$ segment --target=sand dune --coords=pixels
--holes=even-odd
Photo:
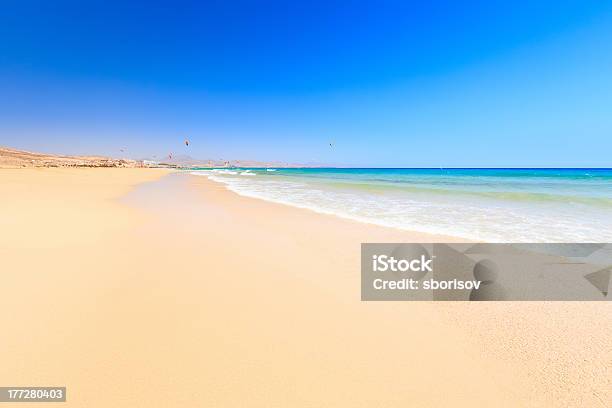
[[[55,155],[31,152],[13,149],[5,147],[0,147],[0,168],[44,167],[142,167],[142,163],[134,160],[119,159],[115,159],[98,156],[75,156]]]

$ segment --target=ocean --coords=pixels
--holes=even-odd
[[[393,169],[347,168],[246,169],[194,169],[191,174],[206,176],[214,181],[222,183],[238,194],[293,206],[363,222],[414,231],[455,236],[483,242],[612,242],[612,169]]]

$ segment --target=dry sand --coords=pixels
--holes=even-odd
[[[359,246],[361,242],[446,241],[451,239],[371,226],[235,195],[205,178],[148,169],[26,169],[0,171],[0,257],[2,261],[0,295],[0,385],[67,385],[69,407],[267,407],[546,406],[611,406],[612,310],[609,303],[516,302],[496,303],[360,302],[359,298]]]

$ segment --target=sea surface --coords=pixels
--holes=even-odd
[[[363,222],[421,232],[448,235],[486,242],[612,242],[612,169],[387,169],[325,168],[279,169],[197,169],[190,172],[224,184],[238,194],[307,209]]]

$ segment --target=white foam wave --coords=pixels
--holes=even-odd
[[[229,170],[223,169],[216,169],[212,171],[215,173],[222,174],[224,174],[235,175],[239,173],[236,171]]]
[[[446,235],[490,242],[611,242],[612,231],[601,227],[601,215],[584,213],[583,209],[550,207],[512,206],[502,202],[484,201],[466,201],[459,198],[414,197],[409,195],[375,194],[346,190],[336,190],[304,180],[272,177],[251,178],[237,177],[235,172],[231,173],[208,173],[209,179],[222,183],[230,190],[242,195],[311,210],[320,213],[333,215],[361,222],[433,234]]]

